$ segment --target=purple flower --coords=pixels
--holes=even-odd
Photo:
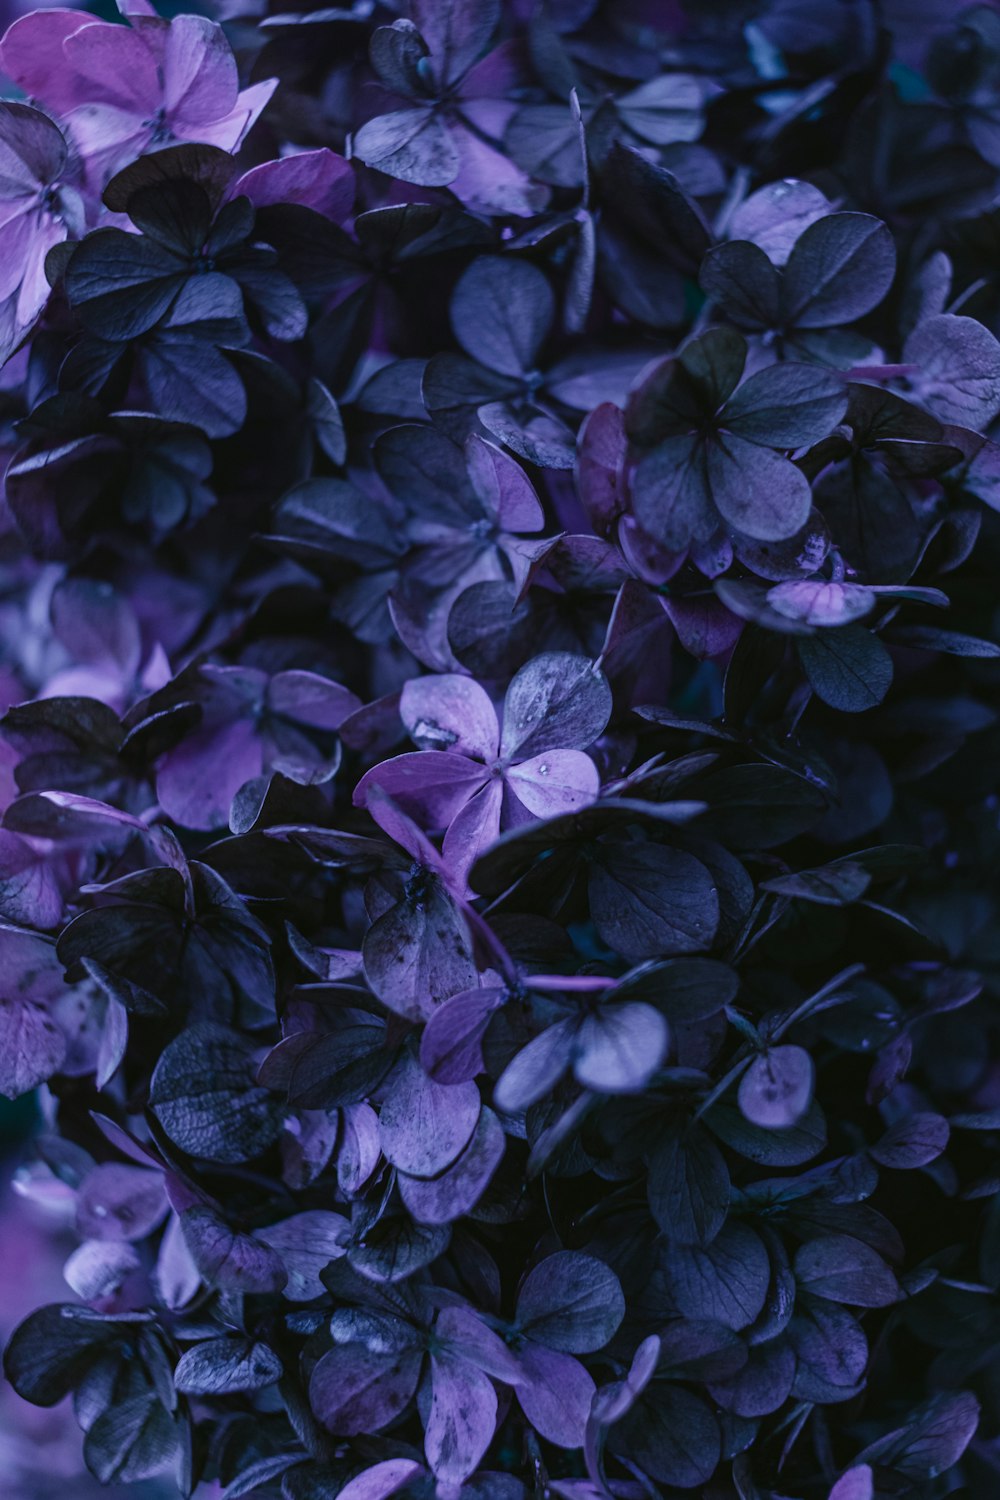
[[[325,780],[336,770],[336,761],[318,747],[308,731],[330,735],[359,704],[355,696],[335,682],[308,671],[289,670],[270,677],[258,669],[205,665],[199,669],[191,694],[201,710],[198,728],[162,757],[157,770],[157,794],[164,809],[183,826],[210,829],[228,821],[232,801],[241,788],[276,770],[305,781]]]
[[[521,1365],[499,1337],[473,1309],[456,1300],[436,1314],[412,1300],[389,1314],[379,1308],[342,1307],[330,1321],[335,1346],[315,1365],[310,1382],[310,1400],[318,1418],[336,1435],[374,1432],[392,1422],[411,1400],[426,1365],[425,1452],[434,1477],[446,1484],[457,1484],[474,1473],[494,1435],[499,1405],[493,1380],[517,1385],[522,1377]]]
[[[504,44],[485,55],[500,20],[500,0],[411,0],[411,18],[377,30],[372,39],[372,63],[389,93],[406,102],[406,107],[379,114],[362,125],[354,137],[354,153],[368,165],[404,181],[427,186],[448,186],[473,212],[529,216],[546,206],[548,189],[531,183],[530,178],[503,154],[501,139],[514,108],[503,96],[518,83],[517,52]]]
[[[594,800],[601,781],[593,761],[578,746],[592,743],[604,728],[610,707],[610,695],[604,678],[584,659],[560,652],[538,656],[512,679],[499,718],[485,690],[469,678],[452,675],[411,680],[404,688],[399,712],[422,751],[398,756],[367,773],[356,789],[355,803],[365,806],[372,787],[379,787],[430,828],[445,828],[443,857],[454,870],[463,874],[504,827],[575,810]]]
[[[220,26],[200,16],[182,15],[166,22],[141,0],[129,10],[129,26],[96,21],[82,13],[58,10],[35,12],[13,23],[0,43],[0,67],[31,97],[62,118],[67,131],[85,163],[89,188],[97,195],[113,172],[145,151],[184,141],[195,141],[235,151],[269,99],[277,81],[269,79],[240,92],[235,59]]]
[[[33,326],[48,300],[50,289],[45,273],[45,258],[50,250],[69,236],[79,235],[84,229],[84,204],[77,190],[72,186],[69,150],[59,126],[39,111],[24,105],[5,101],[0,104],[0,360],[6,360]]]
[[[74,1067],[74,1052],[81,1028],[89,1020],[90,1003],[85,991],[68,989],[52,941],[3,921],[0,925],[0,1081],[0,1093],[11,1099],[27,1092],[65,1068],[86,1073],[93,1057],[82,1059],[83,1067]]]

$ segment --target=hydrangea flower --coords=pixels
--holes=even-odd
[[[61,118],[85,165],[88,185],[97,196],[112,173],[144,152],[187,140],[235,150],[274,92],[275,79],[239,90],[236,62],[221,27],[201,16],[183,15],[164,21],[145,0],[139,0],[127,10],[128,26],[98,21],[80,12],[54,9],[34,12],[13,23],[0,44],[0,66],[27,95]]]
[[[482,849],[495,839],[502,826],[515,826],[533,817],[553,816],[588,804],[599,791],[599,775],[593,761],[579,746],[591,744],[604,729],[610,705],[606,681],[586,660],[552,652],[538,657],[511,680],[499,717],[484,689],[470,679],[450,674],[407,682],[399,709],[411,736],[424,747],[420,752],[398,756],[369,772],[356,789],[355,801],[364,806],[370,788],[379,787],[431,828],[445,828],[444,857],[456,872],[466,873]]]
[[[29,331],[47,302],[50,290],[44,269],[47,252],[67,238],[83,232],[85,213],[82,198],[71,182],[70,152],[61,130],[48,116],[28,106],[4,101],[0,106],[0,245],[4,270],[0,283],[0,358],[6,360]]]
[[[765,0],[751,9],[660,0],[358,0],[336,9],[226,0],[208,20],[125,0],[119,21],[64,8],[21,14],[0,44],[0,445],[7,459],[0,528],[0,1077],[17,1202],[54,1230],[60,1284],[39,1290],[0,1203],[8,1274],[3,1428],[77,1436],[58,1476],[83,1497],[96,1484],[291,1500],[723,1500],[919,1500],[989,1491],[995,1460],[1000,1064],[996,1063],[1000,508],[1000,230],[997,134],[1000,28],[989,6]],[[3,1448],[18,1494],[44,1464],[18,1436]]]

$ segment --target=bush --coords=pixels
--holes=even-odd
[[[0,42],[0,65],[28,102],[0,102],[0,324],[7,509],[3,525],[0,1089],[12,1098],[41,1086],[48,1129],[21,1178],[25,1191],[72,1197],[81,1244],[65,1267],[72,1301],[33,1312],[8,1343],[5,1372],[20,1395],[46,1406],[73,1392],[88,1467],[104,1482],[173,1473],[180,1491],[292,1500],[609,1500],[863,1500],[995,1493],[1000,1379],[1000,1074],[996,1060],[1000,494],[999,24],[991,7],[849,5],[443,0],[298,11],[228,0],[221,19],[159,18],[136,0],[118,24],[56,9],[23,16]]]

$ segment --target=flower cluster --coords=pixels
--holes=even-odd
[[[19,1395],[45,1406],[73,1393],[87,1466],[105,1483],[172,1474],[178,1493],[283,1500],[921,1500],[994,1494],[1000,1466],[1000,1090],[996,871],[1000,854],[1000,23],[994,6],[942,0],[354,0],[341,8],[220,0],[214,20],[129,3],[116,22],[57,8],[22,16],[0,41],[0,447],[0,1092],[39,1091],[46,1129],[17,1181],[76,1225],[64,1303],[34,1311],[9,1340],[4,1370]]]

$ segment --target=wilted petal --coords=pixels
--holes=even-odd
[[[400,715],[410,735],[422,749],[449,750],[489,763],[497,757],[499,745],[499,727],[495,709],[486,691],[471,678],[454,673],[412,678],[404,685],[400,700]]]
[[[339,1186],[345,1195],[350,1196],[360,1191],[377,1166],[380,1152],[377,1115],[368,1103],[347,1105],[341,1112],[340,1136],[337,1147],[337,1174]]]
[[[430,1408],[425,1431],[425,1449],[430,1467],[439,1480],[458,1482],[468,1477],[477,1467],[494,1435],[497,1410],[496,1393],[488,1377],[472,1365],[443,1353],[432,1355],[430,1363],[432,1391]]]
[[[331,1432],[345,1436],[373,1433],[398,1417],[406,1407],[415,1391],[423,1358],[419,1352],[377,1353],[358,1343],[345,1343],[327,1352],[316,1365],[311,1376],[309,1390],[311,1406],[319,1419]]]

